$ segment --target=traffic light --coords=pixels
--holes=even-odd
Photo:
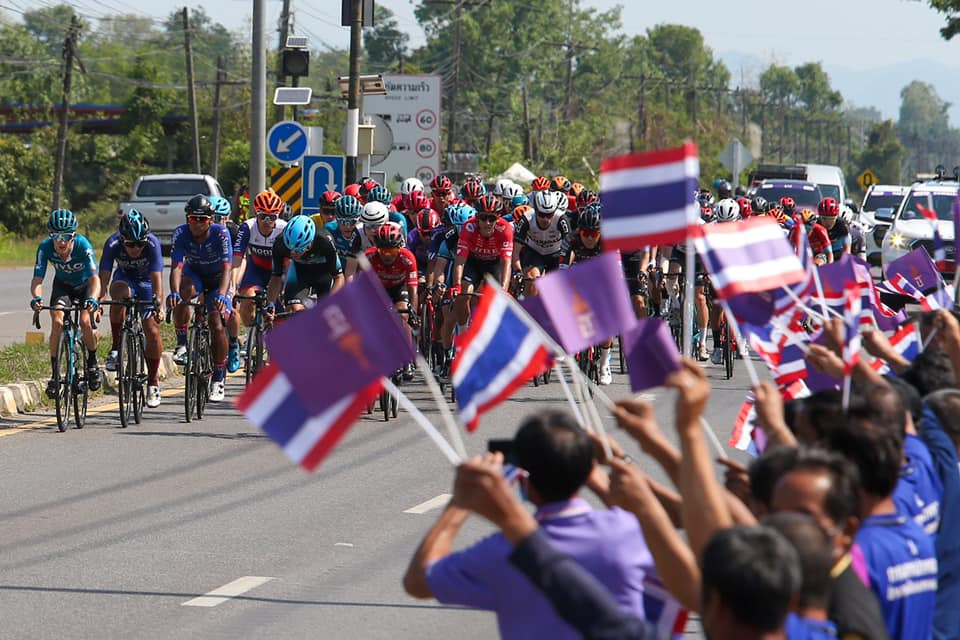
[[[309,52],[305,49],[284,49],[281,54],[282,57],[281,64],[283,75],[289,77],[303,77],[308,75],[309,65]]]

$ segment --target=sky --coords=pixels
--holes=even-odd
[[[762,4],[754,0],[678,0],[654,3],[649,0],[580,0],[581,7],[592,7],[602,11],[621,5],[623,33],[639,35],[658,23],[677,23],[699,28],[707,44],[730,68],[736,85],[741,79],[749,85],[771,62],[793,66],[812,61],[822,62],[838,89],[857,106],[876,106],[888,117],[896,118],[900,91],[913,77],[934,84],[941,97],[953,103],[951,123],[960,127],[960,84],[954,80],[960,71],[960,36],[953,42],[943,41],[938,32],[945,19],[922,0],[768,0]],[[349,28],[339,26],[340,1],[334,0],[291,0],[295,18],[295,32],[307,35],[313,44],[322,43],[335,48],[349,47]],[[69,0],[81,13],[94,16],[121,13],[147,14],[161,19],[183,4],[159,0],[148,4],[133,0]],[[199,3],[212,18],[230,29],[249,33],[253,0],[206,0]],[[415,0],[376,0],[376,4],[391,9],[415,46],[423,42],[423,33],[414,17]],[[18,0],[12,4],[0,0],[0,12],[17,19],[10,6],[29,9],[52,5],[59,0]],[[274,45],[282,0],[267,0],[267,30]]]

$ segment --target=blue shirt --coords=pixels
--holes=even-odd
[[[937,474],[930,452],[922,439],[915,435],[907,434],[904,441],[905,464],[901,467],[900,478],[892,496],[898,512],[912,518],[932,537],[936,537],[940,521],[940,508],[943,491],[943,485]]]
[[[118,272],[135,281],[147,282],[150,278],[150,274],[162,272],[163,268],[163,261],[160,242],[156,236],[148,233],[147,244],[136,258],[131,257],[123,247],[123,240],[119,232],[115,232],[105,242],[99,266],[100,271],[112,272],[115,264]]]
[[[922,640],[931,637],[936,597],[938,568],[933,541],[913,519],[899,513],[867,517],[856,534],[856,542],[862,550],[867,566],[871,588],[879,600],[884,621],[891,638]]]
[[[788,613],[785,625],[785,629],[787,640],[831,640],[837,638],[837,632],[836,627],[833,622],[799,617],[796,613]]]
[[[186,262],[194,273],[201,275],[207,275],[220,274],[224,268],[230,268],[232,261],[231,239],[229,231],[223,226],[215,224],[211,225],[206,239],[201,243],[195,241],[190,231],[188,223],[179,226],[174,230],[171,255],[171,263],[175,267]]]
[[[34,277],[42,280],[45,276],[48,262],[54,266],[55,272],[54,279],[64,282],[75,288],[85,283],[89,278],[97,273],[97,264],[92,245],[84,236],[78,234],[74,236],[72,252],[65,261],[56,253],[53,240],[48,237],[40,243],[37,250]]]
[[[330,234],[332,238],[341,262],[345,263],[348,258],[354,257],[355,253],[353,247],[354,243],[354,239],[360,231],[358,231],[356,225],[353,232],[348,239],[343,233],[338,222],[335,220],[325,224],[324,227]]]
[[[466,549],[436,561],[427,568],[426,578],[433,595],[440,602],[494,611],[497,615],[500,635],[503,640],[545,638],[559,640],[580,638],[579,633],[557,614],[545,596],[508,561],[513,546],[498,532]],[[641,618],[645,617],[643,584],[646,574],[653,571],[654,563],[635,516],[620,509],[594,510],[582,498],[543,506],[536,514],[543,532],[557,551],[573,557],[584,569],[604,584],[624,611]]]
[[[406,238],[408,231],[407,218],[402,214],[398,212],[394,211],[389,211],[389,221],[398,223],[400,225],[403,237]]]

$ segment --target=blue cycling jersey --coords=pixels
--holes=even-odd
[[[116,266],[117,272],[135,281],[149,281],[151,273],[163,272],[163,262],[160,242],[154,234],[148,234],[146,241],[147,243],[136,258],[130,256],[124,248],[123,239],[118,231],[116,232],[105,241],[99,267],[100,272],[112,272]]]
[[[54,280],[59,280],[77,288],[86,282],[89,278],[97,273],[97,267],[95,255],[91,244],[84,236],[77,234],[74,239],[73,246],[70,256],[65,260],[56,253],[53,240],[49,238],[42,241],[38,247],[34,273],[34,277],[42,280],[45,276],[48,262],[54,265],[55,273]]]
[[[336,220],[324,224],[324,229],[328,231],[332,238],[341,262],[345,263],[348,258],[351,258],[355,256],[353,248],[354,240],[358,233],[355,226],[353,234],[348,238],[344,236],[340,227]]]
[[[400,225],[403,237],[406,238],[408,234],[408,230],[407,219],[404,215],[398,212],[394,211],[389,211],[389,221],[398,223]]]
[[[201,275],[221,274],[224,268],[229,268],[232,264],[232,251],[230,234],[226,227],[216,224],[211,225],[206,239],[200,243],[194,240],[188,224],[182,224],[175,229],[172,242],[171,261],[174,268],[186,262],[194,273]]]

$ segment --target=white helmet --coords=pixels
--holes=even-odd
[[[729,198],[719,200],[715,206],[715,215],[717,222],[728,222],[735,221],[740,219],[740,209],[738,203],[734,200]]]
[[[496,181],[490,191],[493,195],[500,196],[505,196],[504,190],[507,186],[513,184],[512,180],[501,178]]]
[[[561,201],[567,201],[566,195],[561,192],[547,190],[534,192],[532,206],[537,213],[553,215],[557,213],[561,213],[566,210],[561,208]]]
[[[561,191],[556,192],[558,195],[558,212],[562,214],[567,213],[569,206],[569,198],[567,194]]]
[[[424,191],[424,186],[421,180],[414,177],[410,177],[403,181],[400,186],[400,195],[407,196],[414,191]]]
[[[387,205],[380,202],[368,202],[363,208],[360,218],[365,227],[376,227],[389,222],[389,211]]]
[[[511,182],[503,188],[502,196],[506,198],[512,198],[524,195],[523,189],[520,185],[513,182]]]

